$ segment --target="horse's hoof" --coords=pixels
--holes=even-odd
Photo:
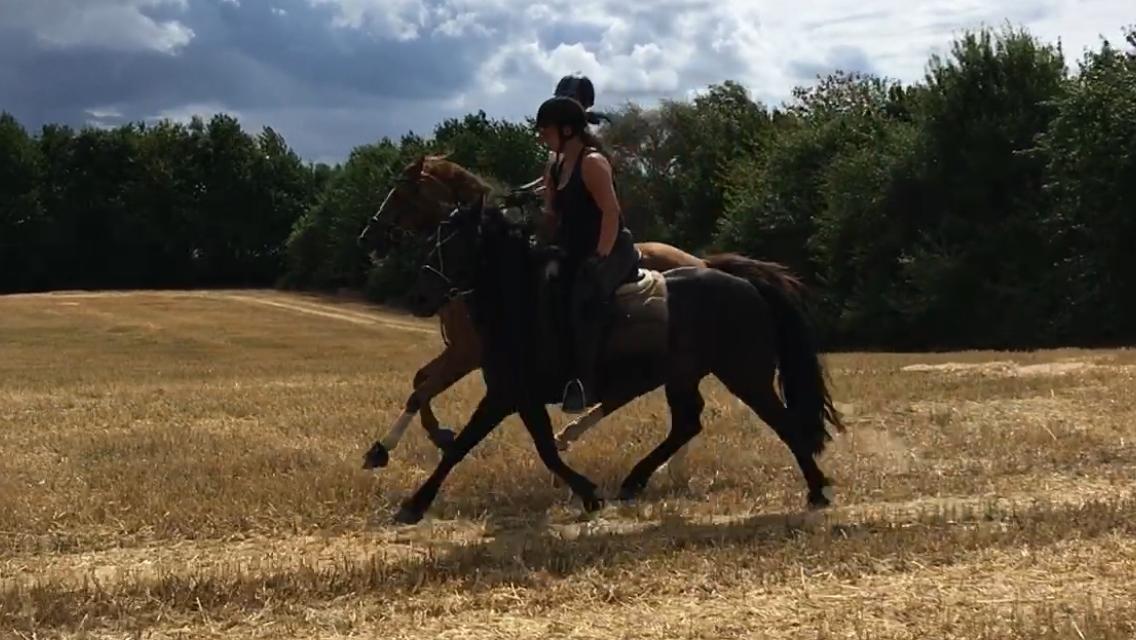
[[[562,453],[566,452],[570,449],[571,443],[565,440],[557,439],[555,442],[558,451]]]
[[[618,500],[625,502],[631,502],[637,500],[644,489],[643,487],[639,487],[624,485],[620,490],[618,494]]]
[[[604,507],[604,501],[600,498],[596,496],[591,496],[583,499],[583,505],[586,512],[593,513],[603,509]]]
[[[814,493],[810,492],[808,500],[808,508],[811,510],[821,510],[830,507],[834,498],[834,491],[831,485],[826,485],[818,491]]]
[[[363,468],[368,470],[386,467],[389,463],[389,454],[385,446],[380,442],[376,442],[364,456]]]
[[[449,449],[456,439],[456,435],[454,431],[446,428],[437,428],[433,434],[432,441],[436,447],[444,451]]]
[[[423,512],[404,506],[395,514],[394,519],[395,523],[405,525],[412,525],[421,521],[423,517]]]

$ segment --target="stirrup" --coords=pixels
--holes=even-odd
[[[568,382],[565,387],[562,400],[561,407],[562,412],[568,414],[581,414],[587,411],[588,405],[588,400],[585,395],[584,387],[579,379],[575,379]]]

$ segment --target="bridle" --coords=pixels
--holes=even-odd
[[[422,265],[422,269],[441,280],[449,288],[445,298],[449,301],[463,298],[473,293],[473,289],[462,289],[458,287],[451,277],[445,273],[445,269],[443,249],[444,245],[456,237],[460,231],[455,229],[443,237],[443,233],[447,225],[443,223],[438,225],[435,235],[434,247],[427,255],[427,261]],[[430,255],[437,255],[437,267],[430,263]]]
[[[430,173],[425,171],[421,171],[418,177],[428,179],[442,188],[451,195],[448,200],[440,201],[435,201],[439,206],[446,207],[455,208],[460,205],[456,190],[444,181]],[[377,210],[370,220],[371,224],[378,224],[389,202],[398,189],[408,184],[411,179],[404,177],[397,178],[394,184],[387,194]]]

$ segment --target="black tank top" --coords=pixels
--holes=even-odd
[[[555,242],[568,252],[569,259],[579,261],[594,254],[599,238],[603,213],[588,190],[582,178],[581,168],[583,157],[596,149],[584,148],[577,157],[567,184],[561,189],[557,188],[554,195],[553,206],[558,215],[559,223]],[[551,174],[553,186],[559,187],[563,164],[562,158],[552,169]],[[624,223],[621,213],[619,223],[619,230],[623,231]]]

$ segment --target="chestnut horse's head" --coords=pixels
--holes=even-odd
[[[458,206],[476,201],[490,192],[490,185],[444,156],[423,155],[408,164],[395,179],[392,187],[357,239],[359,244],[370,251],[374,257],[382,257],[390,248],[389,242],[393,232],[406,232],[420,236],[429,233]]]

